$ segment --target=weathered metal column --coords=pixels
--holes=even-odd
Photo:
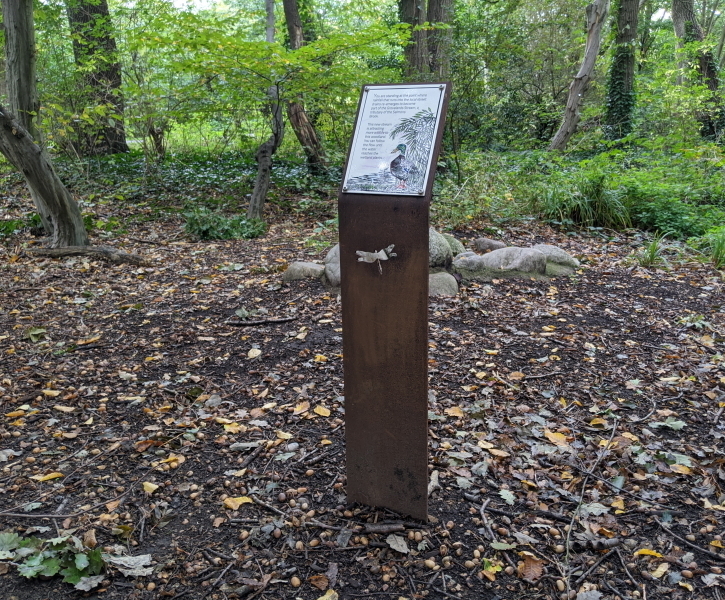
[[[354,136],[339,198],[340,244],[348,501],[388,508],[426,521],[427,517],[427,437],[428,243],[429,209],[435,167],[443,131],[443,121],[450,89],[449,84],[419,84],[392,86],[366,86],[362,93]]]

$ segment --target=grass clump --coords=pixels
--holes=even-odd
[[[228,217],[218,211],[212,211],[205,207],[200,207],[184,214],[186,218],[185,229],[186,233],[201,240],[253,239],[262,235],[267,231],[267,224],[263,221],[240,216],[234,217]]]
[[[636,256],[637,261],[641,267],[648,268],[653,267],[666,262],[663,256],[663,253],[665,249],[664,242],[667,234],[661,233],[656,233],[652,239]]]

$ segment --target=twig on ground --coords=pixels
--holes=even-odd
[[[265,444],[261,444],[251,452],[243,461],[238,468],[240,470],[246,468],[265,448]]]
[[[577,588],[599,565],[612,555],[616,551],[613,549],[611,549],[594,562],[572,585],[573,588]]]
[[[707,549],[703,548],[676,534],[668,527],[658,519],[654,518],[655,522],[667,533],[671,535],[683,543],[698,551],[703,553],[721,562],[725,561],[725,556],[720,555]]]
[[[248,326],[254,326],[266,324],[277,323],[283,323],[292,321],[297,320],[298,317],[294,316],[292,317],[288,317],[276,319],[269,319],[250,321],[226,321],[225,323],[226,325],[243,327]]]
[[[287,514],[279,509],[263,501],[253,494],[250,494],[250,496],[255,503],[271,511],[284,517],[287,517]]]

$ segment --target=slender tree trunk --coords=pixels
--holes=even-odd
[[[124,103],[121,91],[121,67],[118,56],[107,0],[69,0],[67,11],[69,24],[73,40],[73,49],[75,61],[80,71],[84,73],[84,82],[89,91],[88,101],[96,104],[110,107],[112,114],[103,120],[104,126],[100,127],[99,135],[91,135],[84,139],[80,151],[84,154],[109,154],[128,152],[123,119],[124,113]]]
[[[576,131],[580,118],[579,109],[593,72],[600,47],[602,28],[606,19],[609,7],[609,0],[596,0],[586,7],[587,27],[587,36],[584,57],[580,69],[570,85],[568,98],[561,126],[553,138],[550,146],[550,150],[564,150],[570,139]]]
[[[426,0],[399,0],[399,21],[408,24],[413,28],[412,34],[412,41],[404,48],[405,64],[405,77],[412,80],[426,80],[430,71],[428,46],[427,45],[427,31],[423,29],[414,30],[415,28],[424,24],[426,20]]]
[[[287,103],[287,114],[293,130],[305,153],[310,172],[316,174],[324,171],[326,163],[326,155],[318,134],[307,114],[301,97],[296,101]],[[290,42],[290,49],[295,50],[301,48],[304,42],[303,26],[296,0],[283,0],[283,4]]]
[[[641,25],[641,31],[639,39],[639,54],[640,62],[638,68],[641,71],[644,67],[650,51],[654,43],[654,37],[652,34],[652,20],[655,10],[655,5],[653,0],[640,0],[639,8],[643,13],[643,17],[640,21]]]
[[[706,110],[698,116],[701,126],[700,132],[703,138],[715,140],[719,138],[725,125],[725,112],[719,88],[719,67],[712,51],[698,48],[692,58],[701,81],[707,86],[711,93]],[[672,20],[676,35],[683,45],[694,42],[702,42],[705,37],[704,33],[698,22],[694,7],[694,0],[672,0]]]
[[[427,38],[428,49],[430,56],[430,70],[434,79],[441,81],[449,79],[450,73],[450,54],[452,38],[452,28],[429,30]],[[427,16],[427,20],[431,23],[450,25],[453,14],[453,0],[429,0]]]
[[[2,0],[4,31],[5,29],[5,46],[7,94],[11,112],[16,115],[19,122],[33,138],[37,139],[37,133],[34,122],[39,106],[36,88],[36,54],[32,0]]]
[[[271,136],[259,146],[256,155],[258,167],[254,185],[247,213],[247,217],[251,219],[262,219],[264,205],[270,185],[272,158],[282,142],[284,134],[284,115],[278,87],[272,84],[267,92],[269,98],[267,108],[270,115]],[[266,40],[270,43],[274,43],[275,31],[275,0],[265,0],[266,20]]]
[[[632,122],[636,99],[634,86],[635,72],[635,48],[637,37],[639,6],[640,0],[617,0],[616,15],[616,36],[612,59],[607,86],[605,122],[603,129],[606,138],[612,140],[620,139],[632,132]]]
[[[88,244],[88,239],[78,205],[57,176],[46,154],[32,139],[29,133],[4,107],[0,106],[0,151],[11,164],[23,174],[29,187],[33,192],[33,198],[42,219],[51,223],[51,234],[50,247],[55,248],[70,246],[84,246]]]

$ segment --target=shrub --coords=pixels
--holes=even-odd
[[[607,178],[605,174],[596,172],[580,172],[572,175],[568,178],[552,177],[543,190],[538,200],[539,210],[544,218],[561,224],[590,227],[625,228],[630,225],[629,213],[622,199],[621,189],[608,189],[606,182]]]
[[[700,206],[691,204],[672,198],[657,198],[637,203],[631,208],[632,220],[635,226],[642,229],[664,232],[673,237],[677,238],[698,237],[703,235],[708,229],[725,220],[725,212],[711,205]]]
[[[12,219],[8,220],[0,220],[0,237],[10,236],[23,229],[26,225],[25,221],[18,219]]]
[[[203,206],[186,213],[185,232],[201,240],[250,239],[263,235],[266,231],[267,227],[264,221],[239,216],[235,217],[227,217],[218,211],[211,211]]]

